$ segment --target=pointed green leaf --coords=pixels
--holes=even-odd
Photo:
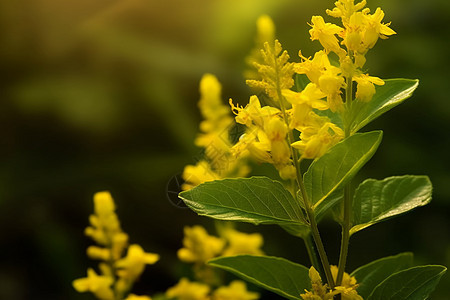
[[[304,239],[311,233],[310,227],[307,225],[290,224],[286,225],[280,225],[286,232],[294,236]]]
[[[255,284],[263,288],[278,294],[286,298],[294,300],[302,299],[299,295],[305,292],[305,289],[310,289],[311,287],[308,268],[284,259],[276,257],[262,256],[240,255],[241,256],[223,257],[211,260],[208,263],[209,265],[223,269],[232,273],[243,279]]]
[[[328,197],[337,189],[351,179],[368,160],[373,156],[381,141],[382,135],[382,131],[374,131],[372,132],[355,134],[347,138],[333,147],[321,157],[313,162],[304,176],[304,183],[309,199],[312,203],[315,209]]]
[[[413,263],[413,253],[402,253],[397,255],[388,257],[382,258],[360,267],[353,272],[352,272],[351,276],[353,276],[357,279],[358,286],[357,290],[359,295],[366,299],[378,284],[379,284],[392,274],[405,269],[412,267]]]
[[[352,130],[352,134],[358,131],[363,127],[384,113],[398,105],[411,96],[413,92],[418,86],[419,82],[418,80],[402,79],[388,79],[383,86],[376,86],[376,92],[372,100],[361,108],[356,117],[353,123]]]
[[[422,300],[427,299],[430,293],[434,290],[440,279],[447,270],[444,266],[437,266],[429,265],[427,266],[418,266],[395,273],[386,279],[376,287],[367,299],[370,300]]]
[[[405,175],[407,176],[391,177],[381,180],[368,179],[359,186],[355,193],[353,205],[352,227],[349,234],[353,234],[367,227],[391,217],[404,213],[420,206],[428,204],[431,200],[432,186],[428,176],[415,176]]]
[[[190,208],[200,215],[222,220],[247,222],[255,224],[304,224],[300,209],[299,203],[293,197],[290,192],[286,190],[280,182],[264,177],[254,177],[250,178],[244,178],[217,180],[210,182],[206,182],[188,191],[181,192],[179,196],[186,204]]]

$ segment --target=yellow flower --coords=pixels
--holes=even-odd
[[[221,255],[224,256],[230,256],[243,254],[256,255],[264,255],[263,251],[260,249],[263,244],[263,239],[262,235],[258,233],[248,234],[238,231],[232,228],[228,228],[223,231],[223,237],[227,240],[228,244],[227,246]]]
[[[309,291],[305,290],[306,293],[300,295],[303,300],[333,300],[336,295],[340,294],[342,300],[363,300],[363,298],[358,294],[356,290],[357,286],[355,278],[344,272],[343,280],[341,286],[336,286],[332,292],[327,285],[328,284],[323,285],[319,273],[312,266],[309,271],[309,276],[311,280],[312,289]],[[338,270],[337,266],[331,266],[331,271],[335,281],[337,277]]]
[[[159,259],[159,254],[148,253],[144,252],[141,246],[137,244],[131,244],[128,249],[127,256],[115,262],[115,266],[120,270],[117,271],[117,275],[122,278],[131,281],[135,281],[141,274],[144,270],[146,264],[152,264],[156,263]]]
[[[380,23],[384,17],[384,12],[378,7],[373,15],[369,14],[365,15],[367,24],[365,30],[363,37],[363,42],[366,47],[370,49],[374,46],[378,39],[378,37],[385,39],[389,36],[397,33],[389,27],[390,23],[386,24]]]
[[[211,122],[217,123],[221,121],[224,117],[229,119],[229,111],[227,106],[223,104],[221,96],[221,91],[222,87],[216,76],[209,74],[204,74],[200,82],[200,99],[198,105],[202,114],[203,118]],[[210,130],[215,128],[203,128],[209,131]]]
[[[289,89],[294,85],[294,81],[292,77],[294,72],[293,69],[293,63],[288,63],[289,57],[287,51],[283,51],[279,41],[275,40],[273,44],[269,43],[264,43],[264,49],[260,50],[264,61],[262,64],[254,63],[262,80],[247,80],[246,83],[251,87],[265,90],[266,94],[279,105],[282,99],[279,99],[278,90],[285,89]]]
[[[79,292],[92,292],[98,299],[105,300],[114,300],[114,294],[111,287],[114,281],[112,277],[105,276],[101,276],[97,275],[93,269],[89,268],[87,272],[87,277],[74,280],[73,283],[73,287]]]
[[[275,26],[271,18],[267,15],[262,15],[256,20],[257,33],[255,41],[255,46],[248,57],[246,57],[246,63],[251,68],[244,72],[244,78],[249,79],[260,80],[261,78],[256,69],[254,63],[263,64],[263,58],[261,54],[261,50],[266,42],[269,43],[275,41]]]
[[[320,100],[326,96],[314,83],[309,83],[302,92],[299,93],[288,90],[283,90],[283,94],[286,99],[291,103],[293,107],[291,113],[290,128],[294,128],[301,131],[306,127],[308,127],[312,124],[316,124],[318,118],[320,119],[313,111],[313,109],[324,110],[329,108],[328,102]]]
[[[203,160],[198,162],[195,166],[193,165],[187,165],[184,169],[182,177],[185,182],[182,186],[182,190],[188,190],[204,182],[216,180],[221,178],[218,174],[213,171],[210,166],[206,161]]]
[[[311,24],[312,30],[311,28],[309,32],[311,36],[311,40],[318,40],[324,48],[326,52],[334,52],[340,56],[345,55],[345,49],[340,48],[338,39],[337,39],[336,35],[343,31],[343,28],[331,23],[325,23],[325,22],[322,16],[313,16],[311,20]]]
[[[332,17],[341,18],[344,24],[346,24],[351,16],[356,12],[364,8],[366,4],[366,0],[362,0],[362,1],[356,4],[355,5],[355,0],[339,0],[335,2],[335,6],[337,6],[331,10],[326,9],[326,13]]]
[[[129,294],[127,298],[124,300],[151,300],[151,297],[147,296],[140,296],[133,294]]]
[[[356,289],[357,285],[358,287],[355,277],[349,275],[348,273],[344,272],[344,273],[341,285],[342,286],[346,288],[352,288]],[[334,280],[338,279],[337,278],[338,271],[338,267],[334,265],[332,265],[331,268],[331,272]]]
[[[103,191],[105,192],[99,192],[94,195],[94,213],[100,217],[106,216],[107,218],[110,214],[114,214],[114,212],[116,208],[113,200],[109,192]]]
[[[245,283],[238,280],[236,280],[231,282],[229,286],[224,286],[220,287],[214,291],[212,299],[215,300],[254,300],[259,299],[259,294],[255,292],[248,291]]]
[[[326,122],[322,127],[318,128],[312,127],[302,131],[300,138],[301,140],[292,144],[292,147],[299,149],[302,154],[302,158],[309,159],[315,159],[321,157],[330,148],[338,142],[343,139],[344,135],[343,130],[336,125],[330,122]]]
[[[169,298],[175,298],[178,300],[209,300],[209,295],[210,289],[208,285],[196,282],[190,282],[187,278],[182,278],[177,285],[168,289],[166,292],[166,296]]]
[[[111,253],[110,249],[94,246],[89,246],[87,249],[87,256],[91,258],[92,259],[97,259],[107,261],[111,259]]]
[[[117,216],[114,212],[116,208],[113,200],[109,192],[99,192],[94,195],[94,209],[95,215],[91,215],[89,219],[91,225],[85,229],[85,234],[90,237],[96,242],[101,245],[107,246],[109,247],[112,242],[114,236],[121,232],[120,223]]]
[[[363,102],[369,102],[372,98],[376,91],[375,88],[374,84],[379,85],[384,85],[384,81],[381,79],[377,77],[369,76],[365,74],[360,74],[360,75],[353,77],[353,81],[355,81],[358,83],[356,93],[356,98]]]
[[[179,259],[184,262],[193,263],[198,263],[202,264],[215,257],[220,254],[223,248],[225,243],[222,239],[209,235],[205,229],[201,226],[197,226],[190,227],[185,226],[184,231],[183,248],[179,249],[177,254]]]

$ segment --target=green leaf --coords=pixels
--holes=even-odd
[[[351,179],[368,160],[373,156],[381,141],[382,135],[382,131],[374,131],[372,132],[355,134],[347,138],[333,147],[321,157],[313,162],[304,176],[304,183],[309,199],[312,203],[315,209],[328,197],[337,189]]]
[[[240,256],[224,257],[211,260],[208,263],[209,265],[223,269],[232,273],[243,279],[255,284],[263,288],[278,294],[286,298],[296,300],[301,299],[300,294],[304,293],[306,289],[311,289],[309,274],[309,270],[305,267],[282,258],[265,256],[238,255]]]
[[[417,176],[405,175],[407,176],[391,177],[381,180],[368,179],[359,186],[355,193],[353,205],[352,227],[349,234],[353,234],[367,227],[391,217],[404,213],[418,207],[428,204],[431,200],[432,186],[428,176]]]
[[[398,105],[411,96],[413,92],[418,86],[419,82],[418,80],[404,79],[388,79],[383,86],[376,86],[376,92],[372,100],[363,106],[360,111],[357,112],[356,117],[352,125],[351,133],[354,133],[358,131],[363,127],[381,115]]]
[[[382,258],[360,267],[350,274],[355,277],[359,286],[358,286],[357,290],[359,295],[366,299],[378,284],[379,284],[392,274],[405,269],[412,267],[413,261],[413,253],[402,253],[397,255],[388,257]]]
[[[307,225],[290,224],[286,225],[280,225],[285,231],[294,236],[304,239],[311,233],[310,227]]]
[[[395,273],[386,279],[376,287],[367,299],[370,300],[387,300],[391,299],[400,300],[422,300],[427,299],[430,293],[434,290],[440,279],[447,270],[444,266],[439,266],[430,265],[426,266],[418,266]]]
[[[280,182],[264,177],[252,177],[250,178],[242,178],[218,180],[201,184],[194,188],[180,193],[179,197],[193,210],[198,214],[222,220],[248,222],[255,224],[304,224],[299,203],[294,198],[289,191],[286,190]]]

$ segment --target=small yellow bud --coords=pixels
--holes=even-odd
[[[139,277],[143,271],[146,264],[152,264],[156,263],[159,259],[159,255],[151,253],[145,253],[141,246],[136,244],[129,245],[127,256],[120,260],[116,261],[115,266],[120,269],[117,273],[119,277],[127,279],[133,281]]]
[[[377,77],[369,76],[365,74],[361,74],[361,75],[353,77],[353,80],[357,82],[358,83],[357,88],[356,94],[356,98],[363,102],[369,102],[372,98],[376,91],[375,88],[374,84],[379,85],[384,85],[384,81]]]
[[[105,191],[103,192],[99,192],[94,195],[94,210],[96,215],[101,216],[106,216],[115,212],[115,205],[113,200],[109,192]]]
[[[182,278],[177,285],[168,289],[166,292],[166,296],[170,298],[175,298],[179,300],[207,300],[209,299],[208,295],[210,291],[210,287],[208,285],[196,282],[190,282],[187,278]]]
[[[111,259],[111,251],[108,249],[95,246],[89,246],[87,249],[87,256],[91,258],[92,259],[96,259],[100,260],[107,261]]]
[[[74,280],[73,285],[74,289],[80,292],[91,292],[98,298],[102,300],[110,300],[114,299],[114,294],[110,286],[112,285],[113,281],[113,277],[101,276],[97,275],[93,269],[89,268],[87,272],[87,277]]]
[[[199,225],[191,227],[185,227],[184,230],[183,248],[179,249],[177,253],[180,260],[184,262],[193,263],[204,263],[213,258],[217,256],[222,250],[224,246],[224,242],[222,239],[212,236],[207,233],[206,229]]]
[[[267,135],[268,138],[272,141],[280,141],[285,140],[288,130],[286,125],[284,121],[278,117],[274,117],[270,119],[268,123],[265,127],[265,131]]]
[[[133,294],[129,294],[127,298],[124,300],[151,300],[151,297],[147,296],[140,296]]]
[[[271,18],[267,15],[261,15],[257,20],[257,31],[259,43],[263,44],[266,42],[270,42],[274,40],[275,34],[275,26]]]
[[[236,280],[231,282],[229,286],[224,286],[220,287],[214,291],[212,299],[215,300],[254,300],[259,299],[259,294],[255,292],[248,291],[245,283],[238,280]]]
[[[285,180],[294,179],[296,178],[296,169],[293,165],[289,164],[287,164],[282,167],[278,169],[280,177]]]
[[[247,234],[236,230],[231,228],[227,228],[222,233],[224,237],[228,242],[228,245],[224,251],[223,250],[222,256],[230,256],[246,254],[253,255],[262,255],[264,254],[260,248],[262,247],[263,243],[263,238],[261,234],[257,233]]]
[[[317,284],[322,284],[322,280],[318,271],[312,266],[309,271],[309,276],[311,280],[312,283]]]

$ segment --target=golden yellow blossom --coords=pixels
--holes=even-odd
[[[93,239],[98,244],[110,248],[114,245],[116,245],[115,252],[119,252],[121,253],[126,246],[127,240],[119,244],[116,244],[115,236],[123,234],[120,225],[117,215],[115,213],[116,208],[113,200],[109,192],[99,192],[94,195],[94,210],[95,214],[90,216],[89,220],[91,225],[85,229],[85,234]]]
[[[337,6],[331,10],[326,9],[326,13],[331,16],[342,19],[344,24],[346,24],[351,16],[356,12],[364,8],[366,4],[366,0],[363,0],[356,4],[355,5],[355,0],[339,0],[335,2],[335,6]]]
[[[209,235],[206,230],[201,226],[197,225],[192,227],[187,227],[187,225],[184,229],[183,248],[179,249],[177,254],[179,259],[184,262],[193,263],[198,263],[202,264],[215,257],[221,252],[224,246],[225,241],[221,239],[214,236]]]
[[[363,42],[368,49],[370,49],[374,46],[377,41],[378,37],[384,39],[391,35],[397,34],[396,32],[389,27],[390,23],[386,24],[380,23],[384,17],[384,12],[378,7],[373,15],[367,14],[366,17],[366,22],[367,22],[365,30],[363,37]]]
[[[200,92],[201,96],[198,104],[204,120],[200,124],[200,132],[195,140],[195,144],[200,147],[204,148],[204,158],[196,163],[196,165],[187,165],[184,170],[182,175],[184,182],[182,186],[182,190],[188,190],[202,183],[228,177],[245,176],[249,173],[249,166],[243,161],[244,155],[237,157],[232,155],[231,150],[231,145],[229,133],[233,120],[228,106],[222,103],[221,94],[221,84],[213,74],[205,74],[202,78],[200,84]]]
[[[98,299],[103,300],[114,300],[114,294],[111,287],[114,281],[112,277],[105,276],[101,276],[97,275],[93,269],[89,268],[87,272],[87,277],[74,280],[73,283],[73,287],[79,292],[92,292]]]
[[[259,294],[255,292],[248,291],[245,283],[238,280],[230,282],[229,286],[224,286],[220,287],[213,292],[212,300],[254,300],[259,299]]]
[[[261,78],[260,80],[247,80],[246,82],[250,87],[263,89],[270,98],[274,100],[277,105],[280,105],[280,101],[282,101],[279,96],[278,91],[282,89],[289,89],[294,85],[294,81],[292,77],[294,72],[293,69],[293,64],[288,62],[289,58],[287,51],[283,51],[282,47],[279,41],[277,40],[273,43],[265,43],[264,47],[261,51],[264,63],[260,64],[255,62],[255,65]]]
[[[319,117],[312,109],[325,110],[329,108],[328,102],[320,100],[326,96],[314,83],[309,83],[303,91],[299,93],[288,90],[284,90],[283,93],[284,97],[292,104],[290,127],[302,131],[308,127],[315,126],[313,127],[321,126],[323,118]]]
[[[357,82],[356,99],[357,99],[363,102],[369,102],[372,98],[376,91],[375,88],[374,84],[379,85],[384,85],[384,81],[381,79],[377,77],[369,76],[365,74],[360,74],[360,75],[353,77],[353,80]]]
[[[227,129],[230,125],[232,121],[228,107],[223,104],[221,97],[221,85],[215,76],[211,74],[205,74],[202,78],[200,84],[200,93],[201,97],[198,104],[204,120],[201,122],[200,127],[201,132],[195,141],[195,144],[200,147],[213,147],[222,152],[227,152],[230,146],[228,139],[228,133]]]
[[[133,294],[129,294],[127,298],[124,300],[151,300],[151,297],[147,296],[143,295],[145,296],[140,296]]]
[[[246,127],[251,127],[253,124],[260,127],[260,128],[264,128],[264,124],[270,119],[274,116],[281,114],[281,111],[275,107],[267,106],[262,107],[258,97],[254,95],[250,97],[249,102],[245,107],[245,108],[234,105],[231,99],[230,99],[229,103],[233,112],[236,116],[235,118],[236,122],[248,126]]]
[[[251,51],[250,55],[246,59],[246,63],[250,68],[244,72],[244,77],[247,79],[261,80],[259,73],[255,69],[254,63],[263,64],[263,59],[261,54],[261,50],[266,42],[270,43],[275,40],[275,26],[271,18],[267,15],[263,15],[258,18],[256,22],[257,32],[255,42],[255,47]]]
[[[311,20],[311,28],[309,32],[311,36],[311,40],[318,40],[324,48],[327,53],[333,52],[340,56],[345,55],[345,50],[340,47],[339,42],[336,36],[343,31],[343,28],[331,23],[325,23],[325,22],[322,16],[313,16]]]
[[[116,208],[114,201],[108,192],[99,192],[94,195],[94,214],[89,217],[90,225],[86,228],[85,233],[93,239],[98,245],[87,247],[87,255],[93,259],[97,259],[102,261],[99,266],[102,276],[97,275],[93,269],[88,269],[88,277],[75,280],[73,283],[75,289],[80,292],[87,291],[91,291],[98,299],[111,300],[122,299],[130,290],[134,282],[141,274],[146,264],[154,264],[160,257],[156,254],[145,253],[139,245],[136,244],[129,246],[127,256],[123,257],[123,253],[128,245],[128,235],[122,231],[118,218],[115,212]]]
[[[340,294],[342,300],[363,300],[363,298],[358,294],[356,290],[357,286],[355,278],[344,272],[344,278],[340,286],[336,286],[332,292],[327,285],[328,284],[323,285],[319,273],[312,266],[309,271],[309,276],[311,280],[312,289],[309,291],[305,290],[305,293],[300,295],[303,300],[333,300],[336,295]],[[334,280],[336,280],[338,270],[337,266],[331,266],[331,270]]]
[[[224,250],[221,255],[224,256],[229,256],[245,254],[254,255],[262,255],[264,254],[261,248],[263,244],[263,238],[261,234],[257,233],[248,234],[246,233],[240,232],[232,228],[228,228],[223,231],[222,235],[228,242],[227,246]]]
[[[127,280],[133,281],[137,279],[141,274],[147,264],[152,264],[156,263],[159,259],[159,255],[157,254],[144,252],[141,246],[137,244],[131,244],[128,249],[127,256],[117,261],[115,265],[118,269],[117,273],[119,277],[129,279]]]
[[[178,300],[208,300],[210,299],[208,295],[210,291],[210,287],[208,285],[196,282],[190,282],[187,278],[182,278],[177,285],[168,289],[166,292],[166,296],[170,298],[175,298]]]
[[[184,169],[182,175],[183,180],[185,181],[182,186],[182,190],[188,190],[204,182],[212,181],[214,180],[221,179],[220,175],[214,172],[211,168],[209,164],[205,160],[201,160],[195,165],[187,165]]]
[[[330,122],[326,122],[322,127],[318,128],[312,127],[302,131],[300,138],[301,140],[292,144],[292,147],[299,149],[303,159],[315,159],[321,157],[330,148],[344,138],[344,134],[343,130],[336,125]]]
[[[89,246],[87,249],[87,256],[91,258],[92,259],[97,259],[107,261],[111,259],[111,250],[109,249],[96,246]]]
[[[326,95],[329,108],[334,112],[343,110],[342,109],[343,102],[341,96],[341,90],[344,86],[344,79],[341,69],[332,65],[329,60],[328,55],[323,51],[318,51],[312,60],[304,57],[299,53],[300,56],[303,62],[295,64],[294,69],[297,74],[306,74],[309,80],[317,86],[324,95],[319,98],[322,98]]]

